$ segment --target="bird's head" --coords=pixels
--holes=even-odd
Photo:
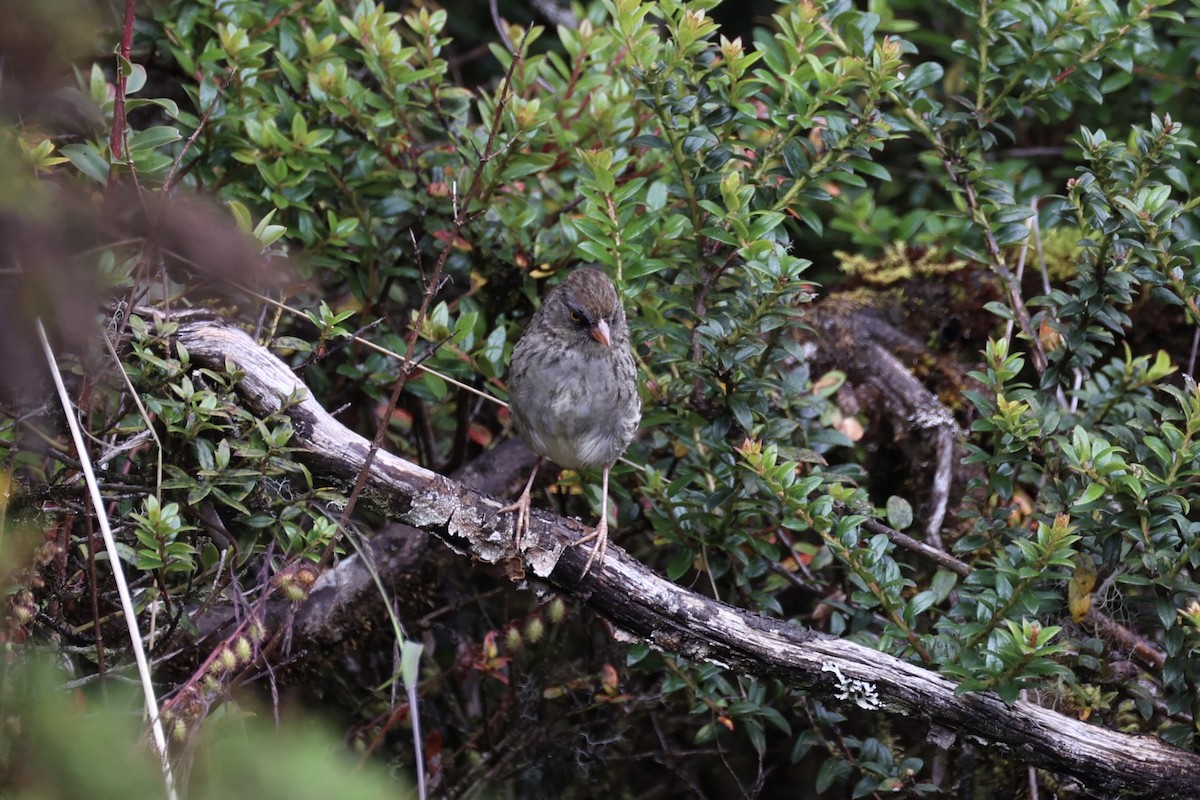
[[[595,342],[605,347],[611,347],[626,336],[624,314],[613,283],[604,273],[592,268],[580,268],[573,272],[547,296],[543,309],[544,322],[554,334],[574,346]]]

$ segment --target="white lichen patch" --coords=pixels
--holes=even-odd
[[[451,499],[434,487],[430,490],[419,493],[413,497],[411,507],[407,515],[407,520],[412,526],[426,530],[441,528],[445,527],[452,516],[458,508],[457,502]]]
[[[846,677],[836,664],[827,661],[822,663],[821,671],[833,673],[838,683],[834,696],[838,699],[853,701],[858,707],[868,710],[877,710],[883,706],[878,694],[876,687],[873,683]]]

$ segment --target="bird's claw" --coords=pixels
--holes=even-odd
[[[591,533],[572,543],[572,547],[579,546],[595,539],[595,543],[591,549],[588,559],[582,572],[583,578],[588,574],[594,561],[599,557],[599,562],[602,566],[607,547],[607,520],[602,517],[600,522]]]
[[[525,536],[529,529],[531,516],[531,495],[527,490],[514,502],[502,507],[495,512],[494,518],[506,513],[517,512],[513,525],[513,541],[514,547],[519,554],[522,550]]]

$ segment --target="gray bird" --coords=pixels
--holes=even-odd
[[[640,424],[641,408],[625,315],[612,282],[604,273],[592,268],[579,268],[549,293],[512,352],[509,382],[510,409],[517,434],[539,458],[520,498],[500,512],[517,511],[513,534],[518,548],[528,527],[532,483],[544,458],[568,469],[603,469],[601,515],[595,530],[574,544],[595,541],[583,572],[586,576],[597,556],[602,564],[607,545],[608,478],[610,469],[631,442]]]

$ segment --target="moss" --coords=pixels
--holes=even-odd
[[[927,277],[947,274],[964,268],[968,263],[963,260],[946,260],[941,252],[932,248],[912,247],[900,240],[884,247],[884,251],[878,258],[872,259],[864,256],[843,251],[834,251],[841,270],[848,275],[860,278],[869,283],[886,286],[917,277]]]
[[[1041,235],[1042,257],[1045,263],[1048,276],[1052,282],[1061,282],[1069,280],[1076,275],[1078,262],[1082,249],[1079,243],[1083,236],[1079,228],[1072,226],[1067,227],[1056,227],[1043,231]]]

